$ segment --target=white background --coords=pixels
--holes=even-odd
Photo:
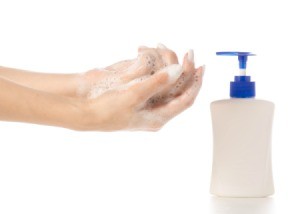
[[[91,68],[107,66],[117,61],[135,57],[138,45],[155,46],[157,42],[161,42],[176,51],[181,59],[188,48],[194,48],[196,65],[206,64],[206,71],[203,86],[194,106],[173,120],[157,133],[133,132],[104,133],[92,132],[77,132],[59,128],[27,124],[0,122],[0,214],[21,213],[85,213],[92,214],[97,213],[110,214],[114,213],[149,214],[171,213],[252,214],[299,213],[300,172],[299,101],[300,84],[299,53],[300,36],[299,25],[300,15],[297,1],[240,1],[236,0],[176,1],[123,1],[119,0],[101,1],[78,0],[70,1],[31,1],[0,0],[0,65],[44,72],[72,73],[85,71]],[[273,134],[273,164],[276,193],[273,197],[261,199],[224,199],[212,197],[209,192],[212,152],[212,134],[209,107],[211,101],[228,97],[229,83],[237,69],[237,59],[216,57],[214,52],[223,50],[252,51],[258,55],[249,59],[249,73],[257,83],[257,98],[267,99],[275,102],[276,106]]]

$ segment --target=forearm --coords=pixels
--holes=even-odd
[[[77,98],[70,98],[41,91],[22,86],[6,79],[0,77],[0,120],[24,122],[48,125],[57,126],[74,129],[81,129],[83,123],[84,125],[83,108],[82,101]]]
[[[16,83],[30,88],[47,92],[61,95],[66,96],[70,96],[75,97],[77,92],[78,84],[78,74],[59,74],[41,73],[22,70],[18,69],[3,67],[0,66],[0,78],[3,77]]]

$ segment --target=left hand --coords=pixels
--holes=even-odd
[[[131,81],[141,81],[144,79],[149,77],[162,68],[172,64],[178,64],[177,54],[160,43],[157,48],[150,48],[143,46],[138,49],[138,57],[131,60],[125,60],[114,64],[103,69],[94,69],[80,75],[80,82],[77,94],[81,97],[93,99],[99,96],[105,92],[114,88],[119,87],[128,83]],[[183,93],[188,86],[192,84],[193,80],[200,81],[200,77],[195,74],[196,70],[194,66],[194,55],[192,49],[185,56],[183,62],[183,73],[176,83],[175,83],[165,90],[149,99],[147,107],[151,108],[160,105],[169,101]]]

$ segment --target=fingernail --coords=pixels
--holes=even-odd
[[[158,43],[157,46],[158,49],[168,49],[166,46],[161,43]]]
[[[202,65],[202,77],[203,77],[205,72],[206,66],[204,65]]]
[[[164,68],[163,68],[165,72],[167,72],[169,76],[169,81],[172,82],[176,82],[177,80],[181,75],[183,71],[182,66],[178,64],[173,64],[168,66]]]
[[[194,63],[194,52],[191,48],[188,52],[188,60],[192,63]]]

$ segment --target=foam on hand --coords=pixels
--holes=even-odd
[[[146,104],[147,108],[166,103],[173,99],[183,88],[184,84],[187,80],[183,72],[183,68],[180,64],[175,64],[167,66],[163,58],[158,52],[151,50],[141,52],[135,60],[131,60],[129,64],[126,60],[103,69],[98,69],[92,72],[96,72],[87,79],[88,73],[81,75],[79,84],[78,85],[78,96],[85,97],[89,99],[95,99],[110,90],[124,90],[132,85],[143,81],[158,72],[166,72],[169,77],[169,81],[174,84],[173,88],[156,95],[149,99]],[[191,49],[188,53],[189,61],[193,61],[193,52]],[[97,72],[101,72],[103,77],[101,75],[97,75]],[[160,46],[160,49],[167,48]],[[100,80],[94,80],[98,78]]]
[[[183,71],[182,66],[178,64],[172,64],[174,65],[170,65],[162,69],[164,70],[164,71],[168,73],[170,83],[171,82],[176,82],[181,75]]]

